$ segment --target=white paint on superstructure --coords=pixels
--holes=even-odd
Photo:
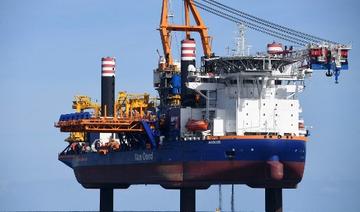
[[[262,60],[264,64],[262,69],[256,69],[249,71],[240,71],[236,73],[226,73],[214,75],[192,73],[193,80],[187,84],[188,88],[201,92],[205,94],[210,91],[216,94],[214,109],[208,108],[211,114],[212,109],[214,114],[209,120],[213,136],[232,135],[250,135],[259,134],[292,135],[303,135],[306,131],[303,122],[300,118],[301,109],[297,94],[304,90],[303,82],[305,77],[310,76],[311,72],[307,69],[300,68],[301,64],[297,63],[293,63],[278,69],[273,69],[272,59],[279,61],[279,57],[267,57]],[[182,109],[182,118],[190,117],[189,112],[185,113],[186,109]],[[182,133],[187,130],[183,127],[186,123],[182,123]],[[299,129],[300,123],[303,128]]]

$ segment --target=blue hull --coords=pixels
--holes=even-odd
[[[167,142],[155,150],[134,150],[115,152],[111,152],[105,155],[101,155],[97,153],[69,154],[60,154],[58,159],[74,169],[77,179],[83,186],[88,188],[111,187],[126,187],[132,184],[159,184],[167,188],[192,187],[205,188],[213,184],[246,184],[253,187],[272,187],[293,188],[301,181],[304,169],[306,148],[306,142],[302,140],[286,139],[233,139],[229,140],[193,141],[181,141]]]

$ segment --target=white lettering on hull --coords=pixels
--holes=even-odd
[[[134,156],[135,161],[150,161],[154,159],[153,153],[148,153],[142,152],[144,153],[138,153],[140,154],[135,153]]]

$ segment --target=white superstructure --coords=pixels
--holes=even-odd
[[[303,119],[300,119],[302,110],[298,99],[298,94],[304,90],[304,79],[311,75],[312,71],[302,66],[302,61],[291,59],[296,56],[289,53],[286,55],[275,55],[269,54],[251,57],[229,57],[212,59],[206,62],[212,64],[214,68],[206,73],[199,70],[190,74],[187,87],[195,91],[206,99],[206,108],[186,108],[181,110],[182,123],[181,124],[181,132],[184,137],[188,134],[185,125],[187,119],[199,119],[203,118],[209,121],[210,125],[210,130],[209,134],[214,136],[245,135],[258,135],[295,136],[304,135]]]

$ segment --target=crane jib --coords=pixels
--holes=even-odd
[[[240,23],[252,30],[298,45],[307,48],[304,50],[299,50],[306,53],[299,56],[303,59],[306,58],[307,68],[314,70],[326,70],[326,76],[330,77],[335,75],[335,81],[337,84],[341,69],[342,70],[348,70],[348,52],[352,46],[340,44],[337,42],[322,38],[286,27],[249,14],[221,3],[215,0],[192,0],[191,2],[197,7],[205,11],[235,23]]]

